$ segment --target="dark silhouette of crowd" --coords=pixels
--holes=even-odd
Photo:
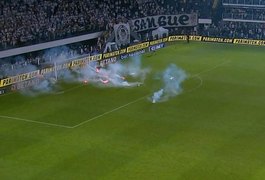
[[[208,36],[216,37],[231,38],[239,38],[254,39],[258,39],[265,40],[265,23],[245,22],[238,22],[226,21],[222,21],[217,24],[213,24],[209,26],[206,26],[200,30],[199,34],[201,35]]]
[[[241,4],[248,5],[265,5],[265,1],[263,0],[223,0],[223,3],[236,4],[234,5],[239,4],[243,5]]]
[[[174,14],[196,12],[203,8],[210,8],[210,0],[205,1],[199,0],[191,0],[187,2],[175,0],[102,0],[100,1],[94,0],[14,0],[0,0],[0,50],[28,45],[55,40],[93,32],[106,30],[106,26],[110,23],[114,23],[118,20],[127,21],[128,19],[132,19],[147,16],[163,14]],[[202,10],[201,12],[202,16],[210,16],[209,10],[207,11]]]
[[[223,14],[223,18],[228,19],[246,20],[261,21],[265,21],[265,11],[264,9],[260,9],[242,8],[226,8]]]
[[[263,41],[265,38],[265,0],[223,0],[223,10],[222,17],[223,21],[220,21],[204,29],[204,34],[210,36],[214,36],[234,38],[262,39]]]
[[[1,59],[0,64],[0,79],[7,76],[11,76],[28,71],[28,66],[33,66],[38,69],[44,64],[51,63],[53,59],[62,56],[67,59],[80,56],[96,54],[102,52],[104,45],[113,30],[114,25],[120,22],[127,22],[131,19],[163,14],[197,13],[199,18],[206,19],[212,18],[214,22],[213,24],[186,28],[169,28],[169,35],[181,34],[200,35],[218,37],[261,39],[265,39],[265,23],[223,21],[221,20],[215,21],[212,12],[213,1],[209,0],[189,0],[185,1],[175,0],[102,0],[100,1],[94,0],[3,0],[0,3],[0,51],[2,50],[55,40],[95,32],[104,31],[103,36],[96,39],[69,45],[65,48],[58,48],[25,54],[19,56]],[[235,8],[226,8],[223,13],[223,19],[228,18],[248,20],[256,20],[265,21],[265,13],[264,9]],[[241,0],[246,1],[251,5],[256,3],[263,4],[258,0]],[[222,2],[236,3],[241,2],[240,0],[225,0]],[[146,40],[152,40],[148,36],[144,36]],[[218,16],[222,18],[222,11]],[[151,32],[143,32],[147,34]]]
[[[93,32],[103,30],[105,25],[106,21],[102,14],[105,13],[99,7],[98,1],[91,0],[87,1],[75,0],[56,0],[52,1],[48,0],[2,0],[0,3],[0,47],[3,49],[43,42],[73,36],[79,34]]]
[[[59,63],[62,63],[78,57],[94,55],[100,53],[100,48],[97,44],[97,39],[93,40],[87,41],[81,43],[77,43],[66,46],[62,46],[54,48],[23,54],[17,56],[2,58],[0,62],[0,79],[7,77],[13,76],[35,70],[44,68],[48,66],[53,66],[55,61]]]

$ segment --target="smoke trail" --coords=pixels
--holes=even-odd
[[[128,63],[127,69],[127,73],[133,77],[140,78],[140,81],[143,82],[144,82],[145,79],[147,74],[150,72],[150,68],[144,68],[143,70],[142,65],[141,56],[139,55],[140,56],[136,56],[132,57],[132,61]]]
[[[165,89],[162,89],[160,90],[156,92],[155,91],[152,97],[152,103],[154,103],[158,102],[161,98],[162,94],[163,96],[164,90]]]
[[[67,83],[78,82],[87,83],[92,84],[98,87],[129,87],[140,86],[144,81],[148,72],[151,70],[147,68],[142,68],[141,56],[135,56],[127,63],[121,63],[117,62],[98,69],[97,64],[98,63],[92,62],[84,67],[74,67],[70,69],[62,69],[56,72],[51,72],[46,74],[41,78],[39,79],[39,83],[30,88],[27,89],[22,92],[25,95],[34,96],[39,94],[48,93],[54,93],[55,89],[54,88],[59,86],[55,84],[58,76],[59,80]],[[77,59],[78,55],[74,51],[64,45],[63,47],[53,48],[45,51],[43,55],[45,62],[41,64],[42,68],[52,67],[68,62],[72,59]],[[38,69],[35,65],[33,69],[29,66],[25,66],[28,68],[26,72],[30,72]]]
[[[65,63],[70,61],[70,59],[77,58],[78,56],[78,55],[75,51],[71,49],[66,46],[62,46],[62,47],[53,48],[45,52],[44,58],[45,56],[45,61],[52,66],[53,66]],[[57,71],[57,74],[58,78],[67,82],[71,82],[76,81],[76,78],[73,73],[73,70],[67,69],[62,69],[64,70]],[[52,73],[49,75],[53,78],[56,76],[54,75],[56,74]]]
[[[142,82],[129,82],[125,79],[131,76],[128,74],[128,70],[124,65],[119,63],[114,63],[116,64],[111,64],[105,68],[95,68],[89,65],[84,69],[81,69],[79,73],[80,73],[81,79],[82,81],[86,81],[90,82],[98,87],[129,87],[138,86],[142,84]]]
[[[53,78],[49,78],[51,79],[44,79],[40,80],[38,84],[36,84],[33,86],[29,88],[22,89],[21,88],[20,93],[24,95],[33,97],[37,96],[41,94],[45,94],[53,92],[55,92],[56,84],[56,80]]]
[[[13,58],[8,58],[8,61],[12,63],[8,64],[6,64],[4,69],[3,70],[3,74],[6,76],[16,76],[16,75],[25,73],[37,70],[37,67],[27,62],[27,60],[22,56],[17,56]]]
[[[57,77],[64,81],[71,82],[76,81],[76,80],[71,70],[67,69],[63,69],[63,70],[58,71],[58,74],[55,74],[55,72],[51,72],[46,74],[40,78],[39,77],[38,83],[37,83],[30,88],[27,88],[19,91],[24,95],[33,96],[35,96],[45,93],[51,93],[55,91],[56,84],[57,80]],[[46,50],[43,55],[42,58],[43,58],[45,62],[44,62],[39,65],[41,69],[42,68],[52,67],[56,64],[62,64],[69,61],[72,58],[77,56],[77,54],[72,50],[65,46],[62,47],[59,47]],[[18,73],[20,74],[30,72],[38,69],[37,66],[27,65],[26,67],[25,65],[26,71]]]
[[[141,66],[141,58],[142,57],[138,56],[132,59],[129,63],[125,64],[117,62],[113,64],[110,64],[104,68],[101,68],[97,69],[97,68],[87,64],[86,68],[79,70],[79,72],[80,80],[90,82],[99,87],[130,87],[139,86],[143,83],[147,73],[151,71],[148,69],[143,69]],[[133,79],[134,82],[128,82],[127,78],[131,80]]]
[[[57,47],[49,49],[45,51],[43,57],[47,63],[55,63],[53,62],[59,63],[63,63],[69,61],[69,59],[71,59],[77,57],[78,55],[75,51],[71,49],[66,46],[60,46],[62,47]]]
[[[174,64],[170,64],[167,69],[163,72],[163,76],[162,78],[164,85],[164,87],[160,89],[160,90],[153,93],[152,99],[152,103],[167,101],[169,98],[174,97],[180,94],[182,91],[181,83],[187,78],[185,71],[178,67]]]

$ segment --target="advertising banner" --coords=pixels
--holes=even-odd
[[[196,26],[198,23],[198,19],[197,14],[193,13],[195,14],[189,14],[169,15],[162,15],[152,16],[136,19],[132,20],[131,22],[133,26],[133,31],[138,32],[147,30],[156,29],[160,27],[171,27],[169,28],[176,27],[183,27]]]

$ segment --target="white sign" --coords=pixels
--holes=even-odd
[[[125,45],[130,43],[130,28],[129,24],[120,23],[116,25],[114,25],[115,38],[115,42],[116,40],[117,45]]]
[[[131,22],[133,26],[133,31],[138,32],[152,29],[156,29],[160,27],[181,27],[196,26],[198,23],[198,19],[197,14],[180,14],[178,15],[164,15],[152,16],[136,19],[132,20]]]

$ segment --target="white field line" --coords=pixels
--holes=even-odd
[[[56,124],[44,122],[31,120],[22,118],[7,116],[0,115],[0,118],[9,119],[14,120],[27,122],[32,123],[44,125],[51,126],[55,127],[66,128],[70,129],[74,127],[69,126]]]
[[[116,111],[126,107],[130,105],[140,101],[145,98],[149,96],[151,94],[147,94],[149,95],[144,96],[126,104],[113,109],[104,113],[89,119],[78,124],[74,126],[69,126],[56,124],[43,122],[26,119],[22,118],[7,116],[0,115],[0,118],[4,118],[9,119],[21,121],[32,123],[45,125],[55,127],[65,128],[70,129],[76,128],[89,122],[97,119],[101,117]],[[218,64],[212,68],[206,70],[191,76],[189,77],[191,78],[198,77],[201,81],[201,83],[195,88],[192,91],[201,87],[203,83],[202,78],[199,77],[199,75],[204,74],[208,72],[212,71],[225,64],[227,64],[231,62],[229,61],[225,61],[225,62]],[[67,92],[77,88],[82,87],[82,84],[81,86],[77,86],[64,91],[61,91],[61,93]],[[190,90],[189,92],[191,92]]]
[[[51,123],[49,123],[38,121],[22,118],[15,117],[11,116],[8,116],[0,115],[0,118],[12,119],[13,120],[22,121],[32,123],[45,125],[50,126],[64,128],[70,129],[74,127],[63,125]],[[69,92],[73,90],[81,87],[85,85],[79,85],[74,87],[64,90],[66,91],[62,91],[55,93],[54,94],[54,95],[58,95],[63,94]],[[6,94],[5,94],[1,96],[0,97],[2,97],[8,95],[16,93],[14,92]]]
[[[203,84],[203,79],[198,75],[196,76],[191,76],[191,78],[196,78],[200,80],[200,83],[195,87],[187,91],[185,91],[189,93],[194,91],[200,88]],[[184,93],[185,93],[185,92],[184,91]]]
[[[149,94],[147,95],[142,97],[128,103],[124,105],[123,105],[111,110],[99,115],[89,119],[78,124],[72,127],[72,128],[76,128],[84,124],[99,118],[106,115],[121,109],[137,102],[140,101],[145,98],[149,96]]]
[[[55,92],[51,94],[53,95],[58,95],[66,93],[79,88],[85,86],[82,84],[80,85],[78,85],[71,88],[67,89],[63,91]],[[13,95],[11,94],[19,93],[19,91],[13,91],[15,92],[11,92],[6,94],[0,95],[0,98],[6,96]]]
[[[200,72],[191,76],[192,77],[198,76],[206,73],[214,70],[222,66],[231,62],[230,60],[226,61],[225,61],[219,64],[218,64],[215,66],[206,70]]]
[[[199,76],[201,75],[214,70],[220,67],[221,66],[222,66],[231,62],[230,60],[223,62],[219,64],[218,64],[215,66],[211,68],[196,74],[190,76],[190,78],[196,78],[200,80],[200,84],[199,84],[194,88],[186,92],[193,92],[195,90],[200,88],[203,84],[203,79]]]
[[[121,106],[111,110],[99,115],[82,122],[72,127],[75,128],[76,128],[87,123],[97,119],[101,117],[116,111],[126,107],[130,105],[140,101],[145,98],[149,96],[151,94],[147,94],[149,95],[144,96],[133,101]],[[203,71],[191,76],[191,78],[199,77],[197,78],[200,80],[200,84],[195,88],[189,91],[190,92],[194,91],[196,89],[200,88],[202,86],[203,82],[202,78],[198,75],[204,74],[208,72],[212,71],[225,64],[231,63],[229,62],[231,61],[227,61],[220,63],[213,67],[204,71]]]

